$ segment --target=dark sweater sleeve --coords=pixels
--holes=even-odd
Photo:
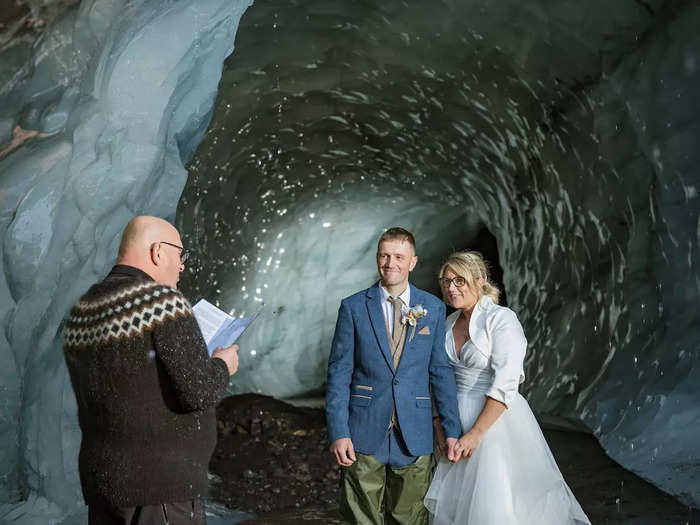
[[[229,377],[226,363],[218,358],[210,358],[204,341],[190,305],[181,293],[173,288],[169,292],[182,301],[184,307],[167,316],[153,329],[153,340],[157,357],[164,367],[179,401],[184,409],[188,411],[205,410],[215,406],[226,394]]]

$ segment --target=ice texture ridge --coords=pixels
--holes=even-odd
[[[209,123],[224,60],[232,51],[237,24],[249,1],[213,0],[181,1],[140,1],[86,0],[65,13],[35,46],[31,62],[9,78],[0,94],[0,130],[9,131],[16,126],[39,133],[29,142],[0,161],[0,236],[2,243],[0,265],[0,363],[3,404],[0,408],[0,500],[7,503],[0,511],[0,521],[16,523],[54,523],[76,508],[82,499],[77,476],[77,454],[80,439],[75,402],[60,348],[60,323],[72,303],[113,264],[121,231],[129,219],[138,213],[172,218],[187,175],[183,165],[203,136]]]

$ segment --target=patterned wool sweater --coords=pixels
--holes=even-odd
[[[82,439],[79,458],[79,471],[84,498],[88,504],[98,503],[126,507],[190,500],[205,494],[207,487],[207,467],[216,442],[215,406],[225,393],[229,378],[225,362],[209,356],[189,303],[177,289],[154,282],[146,273],[130,266],[116,265],[104,281],[93,286],[72,309],[64,328],[64,353],[77,403]]]

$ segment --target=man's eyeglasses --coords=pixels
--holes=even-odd
[[[180,262],[184,264],[188,259],[190,255],[191,251],[190,250],[178,245],[164,241],[158,241],[162,244],[165,244],[170,246],[175,247],[181,250],[180,255]]]
[[[446,289],[448,289],[451,283],[454,283],[455,287],[459,288],[463,287],[466,283],[466,279],[460,276],[451,279],[449,278],[440,278],[439,281],[441,285]]]

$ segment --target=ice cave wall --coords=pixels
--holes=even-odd
[[[0,234],[2,241],[0,308],[3,330],[0,339],[0,380],[3,402],[0,408],[0,501],[10,503],[30,497],[27,505],[5,507],[0,513],[2,522],[42,523],[59,518],[81,502],[76,463],[79,441],[75,401],[60,351],[60,323],[71,304],[92,283],[103,276],[113,264],[121,229],[134,214],[145,213],[172,218],[187,175],[183,163],[199,142],[209,122],[224,58],[231,53],[238,20],[250,1],[200,0],[193,2],[93,0],[68,10],[34,46],[31,61],[17,70],[6,72],[0,84],[0,125],[3,147],[10,141],[14,126],[39,134],[0,161]],[[17,50],[9,46],[0,58],[11,63]]]
[[[309,0],[291,7],[282,2],[257,3],[245,16],[237,37],[238,53],[226,62],[213,122],[194,158],[177,217],[187,241],[199,254],[183,284],[193,295],[211,297],[236,314],[252,313],[264,303],[263,318],[245,335],[242,367],[233,385],[234,392],[255,390],[284,397],[322,390],[328,348],[339,299],[375,280],[374,242],[383,228],[397,223],[416,230],[421,260],[414,281],[433,290],[437,262],[453,248],[471,247],[482,228],[496,236],[509,304],[520,314],[530,341],[525,391],[535,410],[587,426],[617,461],[692,505],[700,504],[696,439],[700,432],[698,373],[698,213],[697,130],[700,41],[694,29],[700,21],[700,8],[691,2],[592,2],[584,7],[574,2],[434,2],[366,4],[361,11],[345,4]]]
[[[591,2],[494,3],[481,1],[362,4],[308,0],[294,4],[262,1],[246,14],[234,57],[226,65],[213,121],[193,160],[176,220],[200,255],[184,285],[192,296],[206,295],[239,314],[265,306],[264,317],[243,340],[245,356],[234,389],[293,396],[320,389],[339,298],[372,281],[374,241],[383,227],[399,222],[416,231],[422,260],[415,281],[430,288],[435,266],[448,251],[472,243],[485,228],[496,237],[509,302],[522,318],[530,341],[525,390],[535,409],[580,421],[593,431],[614,459],[689,503],[700,505],[696,437],[698,433],[698,197],[697,151],[699,74],[699,7],[691,2]],[[111,2],[86,1],[59,21],[34,48],[32,62],[6,74],[0,96],[0,143],[9,142],[14,124],[42,133],[0,161],[1,302],[0,381],[5,402],[1,408],[0,496],[7,501],[39,496],[36,511],[14,508],[2,517],[18,521],[33,511],[59,515],[79,500],[76,467],[78,433],[74,403],[58,342],[59,322],[74,299],[110,267],[122,225],[140,211],[172,218],[187,175],[182,165],[199,142],[208,122],[223,59],[229,52],[245,2]],[[0,63],[14,60],[4,50]]]

